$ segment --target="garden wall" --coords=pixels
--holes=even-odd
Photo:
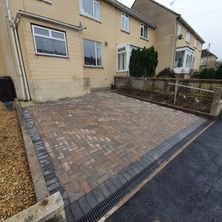
[[[219,116],[222,110],[222,80],[214,80],[192,79],[187,80],[185,79],[179,79],[179,85],[190,86],[187,88],[185,87],[179,87],[175,92],[175,86],[170,84],[171,83],[175,84],[178,83],[176,79],[152,78],[148,79],[144,78],[130,77],[114,77],[114,87],[120,92],[125,93],[130,96],[130,95],[135,97],[136,90],[140,91],[138,95],[150,100],[156,103],[162,101],[166,106],[166,103],[171,104],[172,108],[172,101],[174,105],[174,108],[176,104],[177,107],[188,108],[188,110],[197,110],[203,113],[207,113],[213,116]],[[149,93],[145,93],[141,91],[149,91]],[[155,96],[157,93],[161,98]],[[195,88],[188,88],[193,86]],[[204,90],[197,90],[199,89],[206,89]],[[176,91],[176,97],[174,96]],[[124,90],[129,90],[125,92]]]
[[[141,78],[132,77],[131,76],[130,81],[128,77],[115,77],[114,79],[114,83],[116,87],[116,88],[120,88],[131,87],[134,89],[142,90],[147,91],[155,91],[164,92],[168,90],[169,91],[174,91],[175,87],[169,84],[170,83],[176,83],[176,79],[170,78],[164,79],[166,78],[149,78],[151,79]],[[193,87],[205,89],[214,91],[213,90],[217,87],[222,87],[222,80],[213,80],[193,79],[179,79],[179,84],[185,85]],[[185,88],[186,89],[179,89],[181,90],[188,91],[188,89],[191,93],[193,90],[195,94],[196,90],[189,89]]]

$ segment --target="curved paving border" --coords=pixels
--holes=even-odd
[[[79,199],[71,203],[56,174],[52,161],[44,144],[34,123],[31,115],[27,109],[23,108],[23,116],[28,130],[32,139],[36,153],[38,159],[50,194],[60,191],[61,194],[66,207],[66,211],[67,221],[76,221],[80,222],[91,221],[96,221],[100,218],[114,206],[128,193],[134,188],[155,168],[164,160],[170,156],[174,151],[180,148],[180,146],[188,141],[198,132],[209,124],[208,119],[200,119],[194,122],[157,146],[152,150],[144,155],[140,158],[132,163],[122,170],[116,175],[108,179],[102,184]]]

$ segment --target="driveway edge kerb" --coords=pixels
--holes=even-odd
[[[15,104],[16,110],[19,123],[23,139],[27,157],[28,162],[31,175],[34,188],[37,201],[41,201],[48,197],[49,195],[48,189],[44,179],[43,174],[40,167],[32,141],[32,140],[26,127],[25,123],[23,119],[23,116],[20,104],[16,99]]]
[[[172,156],[175,152],[179,150],[182,145],[185,144],[212,122],[212,121],[206,119],[202,119],[196,121],[180,131],[165,141],[149,152],[144,155],[140,158],[132,163],[122,170],[116,175],[110,178],[98,187],[76,201],[72,205],[72,209],[75,221],[82,222],[87,222],[85,221],[93,222],[98,220],[102,217],[122,199],[133,190],[162,163]],[[90,193],[97,202],[97,206],[91,207],[90,202],[87,197]],[[98,197],[98,192],[106,198],[104,200]]]
[[[32,139],[27,128],[27,126],[24,120],[21,106],[18,100],[16,98],[15,103],[14,102],[17,116],[18,124],[20,128],[23,141],[26,153],[28,163],[37,202],[37,203],[30,207],[14,215],[6,220],[8,222],[37,221],[48,221],[50,220],[62,222],[66,221],[66,217],[65,208],[62,196],[61,196],[60,192],[56,192],[52,195],[50,195],[41,169],[36,154],[33,143],[32,144]]]

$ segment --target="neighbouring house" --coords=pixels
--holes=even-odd
[[[135,0],[135,1],[132,7],[135,10],[139,13],[149,18],[155,22],[157,26],[156,33],[157,48],[159,56],[159,60],[158,71],[162,70],[167,67],[172,68],[178,74],[187,74],[193,71],[198,71],[200,64],[202,48],[204,41],[194,29],[185,21],[181,15],[158,3],[152,0]]]
[[[201,70],[207,68],[212,68],[216,69],[217,61],[218,57],[207,49],[203,49],[205,50],[202,50],[201,58],[201,62],[200,67]]]
[[[95,89],[110,87],[115,75],[127,75],[130,56],[132,48],[138,48],[156,46],[155,30],[156,26],[154,22],[135,11],[113,0],[68,0],[64,1],[56,0],[0,0],[0,43],[5,60],[6,74],[11,75],[15,83],[17,94],[19,99],[41,101],[57,100],[61,98],[74,97],[86,94]]]
[[[177,30],[177,24],[172,25],[173,22],[166,22],[170,17],[164,10],[162,17],[166,16],[164,26],[156,19],[149,18],[149,13],[140,13],[137,9],[137,1],[134,8],[129,8],[114,0],[68,0],[64,1],[56,0],[0,0],[0,75],[9,75],[13,78],[18,98],[22,100],[46,101],[57,100],[63,98],[80,96],[88,93],[92,90],[104,88],[109,88],[113,81],[114,76],[129,75],[129,62],[132,49],[154,46],[158,50],[160,63],[157,68],[157,72],[168,66],[173,67],[173,61],[176,53],[177,62],[180,66],[180,72],[186,72],[184,63],[188,66],[192,66],[191,63],[198,67],[198,56],[201,51],[203,40],[190,27],[181,17],[177,23],[183,24],[185,28],[181,29],[185,34],[187,27],[190,32],[190,43],[181,43],[186,42],[183,35],[182,40],[177,40],[176,34]],[[157,14],[162,12],[155,8]],[[195,44],[194,39],[196,39],[196,50],[193,45]],[[161,38],[160,31],[161,29],[163,35]],[[171,44],[174,37],[174,44]],[[145,1],[148,5],[150,1]],[[150,17],[154,17],[151,12]]]

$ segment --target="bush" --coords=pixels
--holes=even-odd
[[[215,79],[222,79],[222,65],[220,65],[220,66],[217,70],[216,72]]]
[[[200,74],[200,79],[215,79],[216,73],[215,69],[211,68],[209,69],[203,69]]]
[[[143,49],[133,49],[132,52],[130,59],[129,70],[130,72],[130,76],[137,77],[153,77],[155,74],[156,68],[158,64],[158,55],[157,51],[155,51],[154,47],[148,48],[144,47]]]
[[[171,69],[169,67],[164,69],[157,75],[157,77],[162,78],[175,78],[175,72]]]

